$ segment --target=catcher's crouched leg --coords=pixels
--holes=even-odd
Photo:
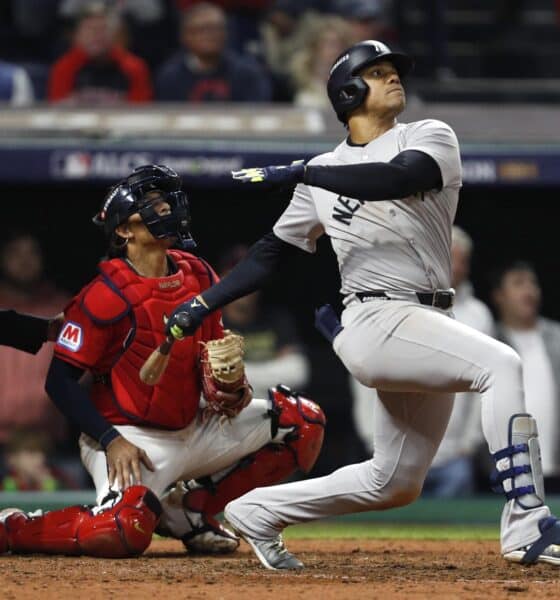
[[[30,515],[18,510],[8,509],[3,519],[3,525],[6,533],[8,549],[15,553],[40,553],[74,555],[84,555],[108,558],[121,558],[138,556],[148,547],[161,513],[161,506],[156,496],[147,487],[136,485],[128,488],[113,499],[98,507],[75,506],[38,515]]]
[[[214,515],[222,512],[226,504],[255,488],[274,484],[286,478],[298,469],[309,472],[317,458],[323,441],[325,417],[318,404],[292,393],[286,386],[278,386],[269,390],[272,406],[272,443],[245,457],[225,473],[179,484],[162,499],[165,509],[162,519],[162,527],[157,530],[181,538],[190,552],[219,553],[232,552],[237,548],[238,539],[215,519]],[[188,532],[183,533],[186,515],[190,525]]]
[[[221,513],[228,502],[257,487],[262,487],[279,482],[295,472],[298,468],[305,472],[312,468],[319,454],[323,441],[326,418],[321,408],[315,403],[294,393],[286,386],[280,385],[268,391],[272,402],[272,443],[245,457],[223,476],[217,479],[210,477],[194,482],[188,482],[189,491],[184,504],[211,515]],[[285,432],[280,440],[277,432]]]

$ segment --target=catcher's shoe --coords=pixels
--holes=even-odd
[[[239,538],[225,527],[211,515],[204,511],[205,496],[207,492],[203,486],[194,481],[185,482],[181,480],[165,497],[165,504],[167,504],[167,513],[163,515],[156,532],[162,535],[166,535],[180,539],[190,553],[205,554],[225,554],[234,552],[239,547]],[[188,524],[188,531],[185,532],[185,518]]]
[[[538,525],[542,536],[532,544],[514,551],[504,554],[504,558],[509,561],[525,564],[544,563],[560,566],[560,520],[553,516],[541,520]]]
[[[251,547],[259,560],[264,567],[271,570],[298,570],[304,568],[304,564],[292,554],[288,551],[280,534],[275,537],[266,539],[258,539],[250,535],[242,530],[240,525],[238,519],[234,517],[233,512],[228,504],[224,510],[224,514],[226,519],[236,533],[240,535]]]
[[[203,554],[226,554],[234,552],[239,547],[239,538],[225,527],[221,523],[211,516],[198,513],[193,513],[189,511],[184,512],[192,527],[191,531],[184,535],[181,539],[187,549],[190,553]]]

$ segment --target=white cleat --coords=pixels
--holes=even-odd
[[[524,547],[504,554],[504,559],[514,563],[529,564],[542,563],[560,566],[560,522],[556,517],[552,516],[541,520],[539,523],[539,528],[541,532],[541,537],[532,544]]]
[[[292,554],[288,551],[280,534],[275,537],[266,539],[258,539],[250,535],[242,530],[238,520],[234,517],[233,513],[228,504],[224,511],[224,516],[235,532],[241,536],[251,547],[259,560],[264,567],[271,570],[299,570],[304,568],[304,564]]]

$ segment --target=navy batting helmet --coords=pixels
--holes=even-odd
[[[181,180],[178,174],[172,169],[164,165],[145,165],[137,168],[125,179],[114,186],[106,197],[101,211],[93,217],[93,222],[104,229],[105,233],[109,236],[113,234],[117,226],[124,222],[134,213],[139,213],[143,222],[153,236],[158,239],[171,238],[176,238],[176,245],[183,249],[190,249],[196,247],[190,232],[190,214],[186,195],[181,189]],[[150,200],[145,198],[146,194],[152,191],[159,191],[172,210],[167,214],[159,215]]]
[[[404,53],[393,52],[384,43],[374,40],[368,40],[356,44],[345,51],[336,59],[331,69],[327,86],[328,95],[339,120],[346,124],[348,114],[363,103],[367,95],[369,88],[365,81],[358,75],[361,70],[374,63],[383,60],[387,60],[393,63],[400,77],[404,77],[411,69],[414,63],[413,59]]]

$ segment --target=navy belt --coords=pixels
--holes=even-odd
[[[434,292],[417,292],[415,293],[420,303],[424,305],[432,306],[443,310],[447,310],[453,306],[454,300],[455,292],[451,290],[437,290]],[[355,295],[361,302],[370,298],[379,298],[396,299],[390,297],[385,291],[379,290],[374,290],[372,291],[356,292]]]

